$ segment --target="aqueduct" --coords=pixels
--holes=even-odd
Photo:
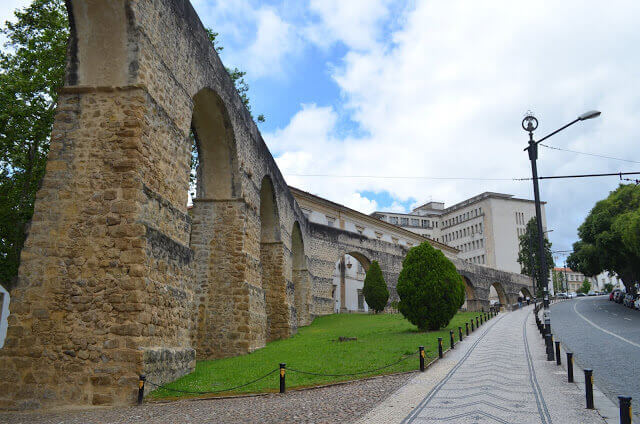
[[[393,294],[407,247],[308,222],[294,198],[188,0],[74,0],[67,3],[71,27],[66,78],[59,97],[46,173],[37,197],[33,219],[21,259],[18,285],[13,292],[7,340],[0,354],[0,408],[21,409],[77,404],[121,404],[134,402],[140,372],[161,384],[193,370],[196,358],[216,358],[248,353],[275,339],[287,337],[318,315],[332,313],[331,278],[337,256],[350,252],[379,262]],[[511,302],[529,279],[453,259],[459,271],[473,286],[471,308],[487,308],[489,285],[499,281]],[[187,208],[192,131],[197,140],[200,160],[198,195],[190,212]]]

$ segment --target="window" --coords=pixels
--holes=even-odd
[[[422,221],[422,227],[424,228],[428,228],[429,226],[429,221],[424,219]]]
[[[409,224],[409,219],[404,217],[400,218],[400,225],[403,226],[408,226]]]
[[[411,226],[416,227],[420,226],[420,220],[415,218],[411,218]]]
[[[327,220],[329,226],[334,226],[335,222],[335,217],[326,216]]]
[[[392,224],[397,225],[398,223],[398,217],[392,217],[394,216],[390,217],[390,221],[388,221]]]
[[[364,298],[363,294],[362,289],[357,289],[358,306],[358,310],[364,310]]]
[[[387,220],[387,216],[385,215],[380,215],[378,218],[383,221],[386,221]]]

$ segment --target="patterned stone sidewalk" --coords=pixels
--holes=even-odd
[[[534,324],[531,307],[511,313],[503,314],[487,323],[478,331],[458,345],[444,360],[436,362],[427,372],[419,374],[359,421],[363,423],[434,423],[438,422],[467,423],[516,423],[520,424],[537,423],[603,423],[604,421],[597,411],[584,409],[584,396],[575,384],[566,383],[553,363],[547,363],[543,344]]]

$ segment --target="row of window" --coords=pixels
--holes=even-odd
[[[466,261],[476,264],[485,264],[485,255],[480,255],[478,256],[466,259]]]
[[[481,240],[477,240],[466,243],[456,246],[455,247],[463,252],[468,252],[468,251],[480,249],[484,247],[484,243],[483,239],[479,239]]]
[[[452,226],[467,220],[478,216],[482,214],[482,209],[483,208],[479,207],[469,211],[461,214],[455,217],[449,218],[444,221],[444,226]]]
[[[443,236],[443,241],[446,243],[458,239],[462,237],[470,236],[476,233],[482,233],[482,223],[478,223],[459,230],[453,231]]]
[[[517,232],[518,238],[523,235],[524,235],[526,231],[525,228],[517,228]]]
[[[409,226],[413,227],[432,228],[434,225],[437,229],[437,221],[431,222],[426,219],[422,219],[405,217],[389,216],[389,223],[400,226],[404,227]],[[380,216],[380,220],[385,220],[386,216]]]
[[[515,216],[516,222],[518,225],[526,225],[525,216],[523,212],[515,212]]]

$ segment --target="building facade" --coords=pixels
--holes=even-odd
[[[383,221],[388,222],[460,250],[458,257],[474,264],[484,265],[510,272],[521,273],[521,267],[517,260],[519,249],[519,237],[525,233],[527,221],[535,217],[535,203],[531,200],[516,198],[508,194],[486,192],[445,208],[443,202],[429,202],[416,208],[410,214],[376,211],[372,216]],[[542,208],[543,229],[546,229],[546,219],[543,201]]]
[[[573,292],[577,292],[586,279],[591,285],[592,290],[599,290],[597,278],[595,277],[589,277],[579,272],[575,271],[567,267],[556,267],[550,272],[549,281],[549,293],[555,294],[553,281],[554,277],[554,272],[557,276],[562,275],[563,288],[562,291],[570,293]]]

